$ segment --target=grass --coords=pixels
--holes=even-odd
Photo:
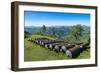
[[[25,46],[24,53],[24,61],[39,61],[52,60],[57,60],[70,59],[67,55],[66,57],[66,54],[59,52],[61,53],[57,53],[53,51],[51,51],[48,49],[36,44],[29,41],[28,42],[28,38],[27,37],[24,41],[24,48]],[[88,49],[84,51],[76,58],[78,59],[82,59],[89,58],[90,57],[89,52],[90,54],[90,50]],[[46,38],[54,40],[55,38],[50,37],[41,35],[34,34],[36,35],[32,35],[31,38],[35,39],[36,38]]]
[[[47,38],[53,40],[57,38],[47,36],[35,34],[34,34],[30,37],[34,39],[37,38]]]
[[[80,54],[77,58],[79,59],[90,58],[90,48],[87,48],[86,50],[81,53]]]

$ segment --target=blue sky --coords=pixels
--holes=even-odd
[[[80,24],[88,26],[90,26],[90,14],[76,13],[70,13],[56,12],[45,12],[31,11],[24,11],[24,21],[25,19],[24,23],[25,21],[25,26],[40,26],[44,25],[49,26],[71,26],[76,24]]]

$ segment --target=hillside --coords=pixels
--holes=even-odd
[[[67,36],[68,37],[70,35],[72,28],[72,26],[49,26],[51,27],[44,26],[46,27],[45,32],[45,34],[51,36],[51,35],[57,37],[58,39],[65,40]],[[42,31],[42,27],[30,26],[31,27],[26,26],[25,29],[26,32],[33,33],[44,33]],[[89,36],[90,32],[90,27],[88,26],[82,25],[83,30],[84,30],[82,34],[84,36],[82,37],[86,37],[83,39],[90,37]],[[88,39],[86,39],[86,40],[87,40]]]
[[[61,52],[59,53],[53,52],[55,51],[50,51],[49,49],[45,48],[43,48],[43,47],[27,40],[30,38],[34,38],[32,39],[39,38],[43,38],[41,37],[51,39],[53,40],[56,39],[56,38],[48,36],[37,34],[32,34],[31,37],[27,38],[25,38],[25,42],[24,46],[25,44],[24,48],[25,46],[24,57],[24,61],[39,61],[52,60],[57,60],[70,59],[68,56],[65,56],[67,55]],[[83,59],[91,57],[90,56],[90,49],[87,49],[81,53],[76,59]]]

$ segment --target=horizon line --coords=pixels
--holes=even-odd
[[[60,25],[56,26],[57,25],[53,26],[55,25],[51,26],[47,26],[45,25],[47,27],[56,27],[61,26],[65,26],[65,25]],[[26,27],[42,27],[44,25],[41,26],[23,26]],[[67,26],[75,26],[73,25],[66,25],[67,28]],[[84,26],[91,26],[89,25],[81,25]],[[77,25],[76,23],[75,25]]]

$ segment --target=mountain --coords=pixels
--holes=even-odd
[[[30,33],[39,32],[41,28],[42,27],[38,27],[28,26],[24,28],[24,31],[26,31]]]
[[[72,29],[71,27],[73,26],[52,26],[46,27],[46,29],[45,33],[41,32],[42,28],[43,27],[39,27],[31,26],[29,27],[30,26],[24,28],[26,29],[23,29],[27,32],[31,33],[35,33],[40,32],[46,35],[58,37],[57,38],[63,39],[65,36],[69,35],[69,34]],[[84,35],[86,35],[88,37],[90,34],[90,26],[86,26],[84,25],[82,26],[84,31],[83,34]]]

